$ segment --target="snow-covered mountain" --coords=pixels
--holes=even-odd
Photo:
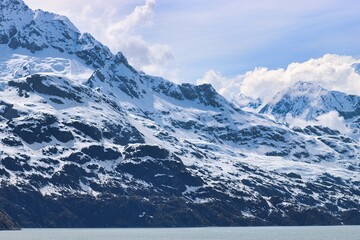
[[[298,82],[290,88],[280,92],[273,97],[260,111],[260,113],[273,115],[277,119],[284,122],[290,122],[294,119],[301,119],[307,121],[317,120],[320,117],[329,113],[334,112],[340,117],[344,119],[344,121],[353,132],[358,134],[360,129],[360,96],[350,95],[336,91],[329,91],[314,83],[304,82]]]
[[[260,111],[260,113],[265,113],[273,115],[280,119],[290,115],[292,117],[300,117],[306,120],[312,120],[321,115],[335,110],[346,119],[355,117],[360,115],[360,96],[350,95],[336,91],[329,91],[316,84],[307,82],[297,82],[296,84],[274,96],[272,100],[263,107]]]
[[[263,103],[262,99],[260,98],[255,99],[244,94],[240,93],[240,94],[236,96],[231,99],[231,102],[240,108],[245,110],[246,111],[256,112],[258,108],[260,108]]]
[[[139,72],[130,65],[122,53],[114,54],[90,35],[80,33],[67,18],[38,10],[33,12],[20,0],[2,0],[0,16],[0,137],[1,141],[0,184],[0,206],[22,226],[52,227],[81,226],[193,226],[216,225],[274,225],[359,223],[360,169],[359,140],[322,126],[311,126],[293,129],[272,120],[263,115],[244,111],[222,97],[209,85],[178,84]]]
[[[102,67],[106,60],[110,59],[113,55],[109,49],[97,41],[89,34],[81,34],[77,28],[66,17],[51,13],[39,10],[33,11],[27,7],[22,0],[1,0],[0,27],[0,44],[4,44],[13,49],[26,49],[33,53],[38,53],[47,50],[58,50],[55,52],[67,53],[82,59],[86,64],[95,68]]]

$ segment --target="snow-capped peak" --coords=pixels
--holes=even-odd
[[[45,11],[39,10],[35,10],[34,13],[34,20],[37,21],[47,21],[51,22],[51,21],[55,22],[57,21],[65,25],[66,27],[75,32],[80,32],[76,26],[65,16],[60,15],[52,13]]]
[[[291,87],[287,90],[289,91],[294,90],[292,91],[297,91],[304,92],[304,91],[313,93],[315,92],[319,92],[325,90],[324,88],[323,88],[319,85],[318,84],[304,81],[300,81],[296,83]]]
[[[260,111],[260,113],[270,114],[274,115],[277,119],[284,120],[289,117],[294,118],[300,118],[307,121],[316,119],[320,115],[334,111],[338,112],[340,116],[343,116],[346,120],[357,116],[360,106],[360,96],[348,95],[344,93],[336,91],[329,91],[316,84],[307,82],[298,82],[289,88],[276,94]]]
[[[5,44],[14,49],[27,49],[33,53],[43,51],[47,49],[53,49],[61,53],[73,54],[84,61],[88,65],[95,69],[105,65],[106,61],[114,57],[111,51],[105,46],[96,40],[88,33],[81,34],[78,30],[67,17],[52,13],[40,10],[32,11],[23,1],[15,0],[7,0],[1,2],[0,25],[0,45]]]
[[[291,96],[293,98],[297,96],[307,96],[311,98],[316,98],[322,95],[327,93],[327,90],[323,88],[319,85],[315,83],[307,82],[303,81],[299,81],[287,89],[284,90],[276,94],[269,102],[269,104],[278,102],[278,101],[287,96]]]

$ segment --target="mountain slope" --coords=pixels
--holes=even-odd
[[[64,52],[84,60],[86,64],[96,68],[104,65],[106,60],[114,56],[109,49],[97,41],[89,34],[81,34],[78,30],[66,17],[39,10],[33,11],[27,7],[22,0],[2,0],[0,16],[1,21],[0,26],[0,44],[5,44],[12,49],[16,49],[23,48],[28,50],[33,53],[41,52],[46,49],[55,49],[60,52]],[[16,18],[13,16],[21,16]]]
[[[0,212],[0,230],[18,230],[20,229],[16,223],[4,212],[1,209]]]
[[[0,176],[0,205],[24,227],[108,227],[131,226],[165,226],[329,224],[350,223],[358,216],[359,202],[359,140],[325,127],[311,127],[291,129],[261,115],[242,111],[220,95],[209,85],[175,84],[164,79],[137,72],[121,53],[114,54],[88,34],[81,34],[66,18],[39,10],[34,12],[20,1],[9,0],[2,3],[1,28],[2,38],[0,64],[0,125],[1,153]],[[11,18],[16,14],[21,16],[20,20]],[[15,35],[9,32],[16,27]]]

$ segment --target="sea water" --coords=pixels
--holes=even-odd
[[[0,231],[0,240],[185,240],[189,239],[200,240],[360,240],[360,226],[318,226],[314,227],[225,227],[215,228],[211,227],[207,228],[151,228],[105,229],[24,229],[21,231]]]

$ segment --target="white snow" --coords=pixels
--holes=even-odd
[[[198,98],[194,100],[178,99],[161,92],[160,86],[180,94],[179,86],[161,78],[153,77],[133,71],[124,63],[114,63],[114,58],[107,59],[104,67],[100,69],[106,80],[94,77],[91,88],[88,82],[95,70],[73,54],[63,53],[51,48],[34,53],[21,49],[13,50],[4,45],[0,45],[0,101],[10,105],[22,115],[9,121],[13,123],[34,123],[26,117],[40,119],[42,114],[49,114],[57,117],[59,123],[53,125],[63,130],[72,132],[75,139],[64,144],[52,137],[50,142],[27,144],[18,137],[23,145],[14,148],[2,143],[1,156],[18,156],[23,153],[30,157],[28,163],[32,166],[49,168],[48,172],[40,170],[41,176],[50,177],[59,172],[66,166],[72,164],[96,175],[78,183],[79,190],[48,184],[38,189],[44,195],[57,195],[68,192],[92,195],[96,197],[100,194],[92,189],[87,181],[93,181],[99,184],[134,189],[143,189],[154,187],[149,183],[135,178],[131,175],[120,173],[116,169],[120,162],[129,160],[118,159],[102,161],[92,159],[84,164],[74,163],[66,159],[71,154],[89,146],[99,145],[123,152],[125,147],[114,143],[112,139],[102,138],[98,141],[67,125],[75,121],[87,124],[103,131],[111,125],[121,126],[122,133],[139,131],[146,144],[159,146],[178,156],[191,174],[201,177],[205,186],[186,186],[183,196],[195,203],[207,203],[217,199],[194,197],[206,187],[215,187],[229,196],[238,197],[236,191],[243,191],[252,196],[259,195],[255,190],[243,183],[243,180],[253,181],[255,177],[263,183],[278,186],[285,184],[292,185],[287,190],[295,194],[303,193],[301,189],[306,183],[314,181],[326,173],[355,183],[360,181],[359,168],[359,138],[352,138],[353,142],[346,143],[329,135],[317,136],[294,132],[291,127],[275,121],[264,115],[233,109],[232,104],[217,96],[221,106],[215,107],[203,104]],[[294,111],[289,113],[300,117],[306,122],[318,115],[317,110],[329,111],[334,108],[349,111],[354,109],[354,105],[347,97],[336,92],[331,93],[319,87],[300,82],[294,89],[279,93],[270,103],[270,110],[288,94]],[[62,104],[53,103],[51,95],[30,91],[28,97],[22,97],[15,88],[8,85],[9,81],[25,82],[27,75],[40,74],[47,77],[43,84],[51,85],[63,90],[70,90],[82,99],[78,102],[68,98],[61,98]],[[37,11],[20,18],[17,27],[32,18],[42,23],[55,39],[58,33],[55,27],[48,28],[49,22],[56,21],[64,22],[74,34],[78,31],[66,18]],[[20,172],[8,170],[11,177],[1,176],[0,181],[14,185],[28,182],[28,178],[35,170]],[[96,43],[87,33],[80,36],[85,43],[81,45],[65,46],[69,49],[92,49]],[[15,136],[5,120],[0,122],[0,139]],[[51,156],[58,164],[44,162],[44,153],[51,147],[56,147],[59,151]],[[290,151],[283,156],[267,156],[268,152],[280,151],[285,149]],[[345,153],[339,153],[338,149],[323,143],[330,140],[333,145],[349,150]],[[295,173],[301,176],[301,183],[288,177],[288,173]],[[139,97],[131,96],[124,91],[124,82],[127,88],[137,93]],[[302,151],[308,153],[307,157],[294,158],[294,154]],[[333,156],[327,161],[317,158],[323,153]],[[300,97],[306,97],[311,105],[299,101],[291,101]],[[253,217],[252,213],[244,211],[243,216]],[[0,115],[4,113],[5,105],[0,105]],[[319,97],[324,97],[325,101],[318,101]],[[90,171],[89,165],[97,166]],[[132,134],[128,140],[135,140]],[[356,169],[349,171],[349,166]],[[138,216],[145,217],[145,212]],[[174,187],[165,185],[168,189]],[[154,176],[161,177],[162,173]]]

